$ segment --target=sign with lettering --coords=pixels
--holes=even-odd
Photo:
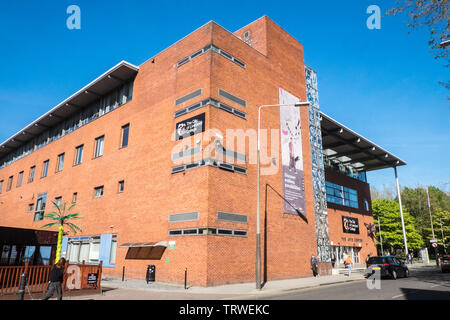
[[[96,284],[98,279],[98,274],[96,273],[88,273],[87,282],[89,284]]]
[[[343,232],[346,233],[359,234],[359,225],[358,220],[359,219],[350,217],[342,216]]]
[[[186,120],[184,120],[176,124],[176,140],[178,140],[189,137],[198,133],[204,132],[205,130],[205,113],[203,113]]]

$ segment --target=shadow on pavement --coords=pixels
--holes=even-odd
[[[415,289],[405,288],[401,288],[401,290],[406,300],[450,300],[450,291],[435,290]]]

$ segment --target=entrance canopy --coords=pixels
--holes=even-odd
[[[322,142],[323,151],[325,164],[351,166],[356,172],[366,171],[370,171],[399,166],[406,165],[404,161],[340,123],[325,114],[321,111],[321,120]]]
[[[161,241],[159,242],[132,243],[125,243],[120,245],[119,248],[122,247],[128,248],[128,250],[125,259],[142,260],[160,260],[167,246],[167,241]]]

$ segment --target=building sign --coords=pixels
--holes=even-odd
[[[188,119],[180,122],[176,124],[176,140],[178,140],[189,137],[198,133],[204,132],[205,130],[205,113],[203,113]]]
[[[96,273],[88,273],[87,282],[87,284],[97,284],[98,276],[98,274]]]
[[[346,233],[359,234],[359,227],[358,220],[359,219],[350,217],[342,216],[343,232]]]
[[[288,202],[284,201],[284,213],[298,214],[297,210],[306,218],[305,205],[304,180],[301,127],[300,124],[300,112],[299,108],[292,106],[280,107],[281,146],[282,150],[282,168],[283,190],[283,196]],[[279,91],[279,100],[280,104],[294,104],[300,102],[298,98],[280,88]]]

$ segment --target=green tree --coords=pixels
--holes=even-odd
[[[438,248],[441,253],[444,253],[444,245],[445,243],[447,253],[450,253],[450,211],[440,211],[433,215],[433,226],[435,238],[438,242]],[[424,232],[425,234],[424,238],[425,242],[430,243],[429,239],[433,239],[431,225],[427,224],[430,226],[424,228]],[[442,223],[442,228],[440,227]]]
[[[53,220],[56,222],[49,223],[42,226],[41,228],[45,228],[58,227],[58,235],[57,248],[55,260],[55,263],[59,261],[61,255],[62,241],[64,233],[64,227],[67,226],[75,233],[78,231],[82,231],[80,227],[70,221],[76,219],[81,219],[78,213],[70,213],[70,212],[76,204],[72,204],[66,211],[66,202],[62,205],[52,201],[53,204],[56,209],[56,212],[52,212],[43,216]]]
[[[376,199],[372,201],[372,206],[374,221],[377,222],[380,217],[381,232],[383,245],[383,249],[391,251],[391,253],[404,254],[404,243],[399,206],[397,201],[384,199]],[[403,205],[403,213],[408,250],[417,250],[423,247],[424,243],[422,238],[415,228],[415,221],[414,217],[410,215],[405,207]],[[379,239],[379,227],[376,231],[377,246],[380,246]]]
[[[439,217],[445,217],[445,212],[450,212],[450,196],[445,192],[436,187],[431,186],[428,187],[430,202],[430,210],[428,208],[428,204],[426,187],[409,188],[405,187],[402,191],[402,202],[410,214],[415,218],[417,230],[421,235],[430,252],[434,252],[429,241],[432,237],[430,213],[433,220],[433,226],[436,238],[440,238],[440,226]]]

